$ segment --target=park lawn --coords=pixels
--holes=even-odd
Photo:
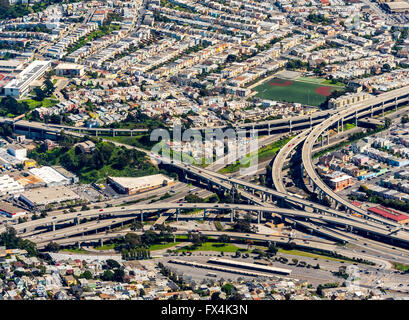
[[[207,251],[228,252],[235,252],[239,249],[237,246],[227,243],[225,244],[221,243],[208,242],[204,243],[199,246],[195,246],[193,245],[187,246],[176,251],[179,251],[177,252],[196,251]]]
[[[356,126],[355,124],[347,123],[344,125],[344,131],[352,129],[356,127]]]
[[[342,262],[340,261],[346,262],[350,262],[350,261],[342,259],[317,254],[304,251],[296,250],[287,250],[280,248],[279,247],[278,252],[292,255],[308,257],[313,258],[321,259],[326,260],[337,261]]]
[[[99,250],[110,250],[115,248],[115,244],[104,244],[106,245],[94,247],[94,249]]]
[[[75,248],[73,249],[64,249],[60,251],[65,252],[76,253],[83,254],[87,254],[91,252],[88,251],[83,249]]]
[[[257,93],[255,96],[261,99],[266,99],[276,101],[281,101],[293,103],[299,103],[311,106],[318,106],[326,101],[327,97],[323,95],[316,93],[316,89],[324,86],[329,88],[329,92],[343,89],[343,87],[313,82],[304,80],[303,81],[291,80],[292,84],[285,86],[274,86],[270,85],[270,82],[275,81],[284,81],[281,79],[273,78],[254,88]]]
[[[254,158],[257,157],[258,163],[266,160],[273,157],[277,152],[291,140],[293,136],[287,138],[283,138],[268,145],[258,150],[257,155],[255,154],[250,155],[248,154],[245,156],[248,158],[247,163],[241,164],[240,161],[237,161],[233,164],[231,164],[219,170],[218,172],[224,174],[237,172],[240,168],[244,168],[248,167],[252,163]]]
[[[33,99],[24,99],[19,101],[22,102],[26,102],[31,110],[32,110],[38,107],[45,107],[47,108],[58,104],[59,102],[59,100],[50,98],[46,98],[42,101],[37,101]]]
[[[148,250],[152,251],[165,249],[173,247],[181,243],[182,242],[177,241],[176,242],[172,242],[161,244],[154,244],[150,246],[149,246]]]

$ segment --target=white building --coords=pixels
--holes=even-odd
[[[19,145],[9,145],[7,150],[9,154],[13,155],[15,157],[20,160],[25,160],[27,155],[27,149]]]
[[[17,182],[13,178],[6,174],[7,175],[0,176],[0,195],[7,195],[18,194],[24,192],[24,187]]]
[[[33,87],[33,83],[44,75],[46,71],[50,69],[51,65],[51,61],[35,60],[26,68],[12,80],[4,86],[4,94],[7,96],[11,96],[20,98],[29,92]]]
[[[40,168],[33,168],[29,170],[30,173],[38,177],[44,181],[48,187],[54,186],[58,186],[67,185],[71,183],[70,180],[65,177],[60,173],[56,170],[51,167],[47,166],[44,166]]]

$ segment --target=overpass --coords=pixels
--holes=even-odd
[[[29,230],[33,230],[39,227],[44,227],[51,228],[52,231],[46,232],[40,235],[34,235],[27,238],[31,240],[51,241],[55,239],[67,237],[77,234],[85,233],[121,224],[127,221],[134,220],[138,217],[143,221],[144,213],[152,213],[161,212],[169,210],[176,210],[175,216],[177,220],[181,210],[191,210],[202,209],[204,219],[208,210],[224,210],[230,213],[231,222],[233,221],[235,211],[243,211],[257,215],[257,222],[259,223],[264,214],[272,215],[277,214],[283,217],[291,219],[296,219],[295,223],[300,224],[307,228],[320,230],[321,234],[325,234],[328,230],[322,229],[315,224],[337,226],[358,231],[365,234],[371,235],[409,244],[409,238],[405,232],[399,231],[392,233],[388,227],[372,225],[366,221],[359,221],[359,218],[351,216],[352,220],[330,215],[321,215],[314,213],[292,209],[278,208],[265,203],[263,206],[236,204],[212,203],[173,203],[159,202],[161,203],[140,204],[123,207],[87,210],[87,211],[69,213],[35,220],[15,225],[14,228],[19,233],[25,233]],[[74,225],[67,228],[60,229],[56,229],[56,226],[63,223],[72,223],[73,221]],[[347,242],[345,238],[332,233],[329,237],[342,242]],[[79,219],[86,219],[95,218],[99,219],[80,224]],[[2,226],[0,232],[4,232],[6,227]]]
[[[323,132],[336,123],[346,118],[363,110],[371,110],[372,113],[376,109],[380,108],[384,109],[392,106],[396,109],[399,104],[406,103],[409,101],[409,87],[405,87],[382,94],[377,97],[366,100],[357,104],[348,106],[342,109],[338,109],[336,114],[325,120],[320,124],[311,130],[305,140],[302,150],[302,163],[305,174],[306,173],[314,187],[319,190],[321,195],[328,195],[335,203],[335,205],[343,205],[348,211],[357,213],[369,219],[377,220],[378,222],[396,227],[399,225],[386,219],[385,219],[368,214],[365,210],[355,206],[337,194],[323,182],[316,172],[312,162],[312,150],[314,143]]]

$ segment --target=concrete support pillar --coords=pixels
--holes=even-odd
[[[343,132],[344,128],[344,120],[345,119],[341,118],[341,132]]]
[[[261,211],[258,211],[257,214],[257,223],[260,224],[261,218],[261,213],[262,215]]]
[[[180,210],[178,207],[176,210],[176,221],[178,221],[178,217],[180,212]]]
[[[338,119],[337,124],[337,133],[341,132],[340,131],[340,122]]]
[[[371,117],[373,117],[373,105],[371,105]]]
[[[310,129],[312,126],[312,116],[309,117]]]
[[[233,223],[234,219],[234,209],[232,209],[230,213],[230,222]]]
[[[321,147],[325,146],[324,145],[324,138],[322,133],[321,138]]]
[[[103,239],[101,238],[99,242],[100,242],[100,246],[103,246]]]
[[[115,130],[111,131],[113,132],[113,137],[115,137]]]
[[[357,115],[357,111],[355,111],[355,124],[357,127],[357,118],[358,120]]]
[[[130,132],[131,138],[133,135],[133,130],[131,130]]]
[[[292,121],[290,118],[289,123],[289,130],[291,134],[292,131]]]
[[[77,245],[78,249],[80,249],[81,248],[80,243],[78,240]]]
[[[205,221],[206,217],[206,209],[203,209],[203,218]]]
[[[52,231],[55,231],[55,222],[53,222],[52,225]]]
[[[143,212],[144,211],[140,210],[140,218],[142,224],[143,222]]]

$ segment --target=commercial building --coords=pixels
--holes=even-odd
[[[67,185],[71,183],[70,179],[67,178],[63,175],[53,168],[48,166],[44,166],[40,168],[33,168],[29,170],[30,173],[38,177],[44,181],[48,187],[57,186]]]
[[[353,179],[352,177],[346,174],[340,173],[342,174],[338,174],[335,176],[331,175],[327,175],[329,185],[333,188],[334,192],[337,192],[349,187],[353,185],[354,184]]]
[[[51,61],[36,60],[34,61],[11,81],[7,83],[4,87],[4,95],[11,96],[19,98],[23,96],[29,92],[33,87],[34,82],[40,78],[50,69],[51,65]]]
[[[6,174],[7,175],[0,176],[0,195],[11,195],[21,193],[24,191],[24,187],[17,182],[13,178]]]
[[[0,214],[6,215],[7,217],[12,218],[25,215],[26,213],[26,211],[22,209],[12,205],[6,202],[2,201],[0,201]]]
[[[21,200],[31,207],[41,206],[45,206],[50,204],[61,203],[67,201],[71,201],[81,199],[75,192],[64,186],[59,187],[39,188],[33,189],[25,192],[20,195],[20,200]]]
[[[161,174],[156,175],[135,178],[133,177],[108,177],[108,183],[112,184],[116,189],[123,193],[129,194],[133,194],[142,192],[150,190],[161,187],[167,185],[174,184],[174,180],[165,176]]]
[[[402,213],[402,212],[387,207],[381,206],[377,207],[374,207],[368,208],[368,211],[375,214],[379,215],[383,217],[401,224],[405,224],[409,222],[409,216]]]

